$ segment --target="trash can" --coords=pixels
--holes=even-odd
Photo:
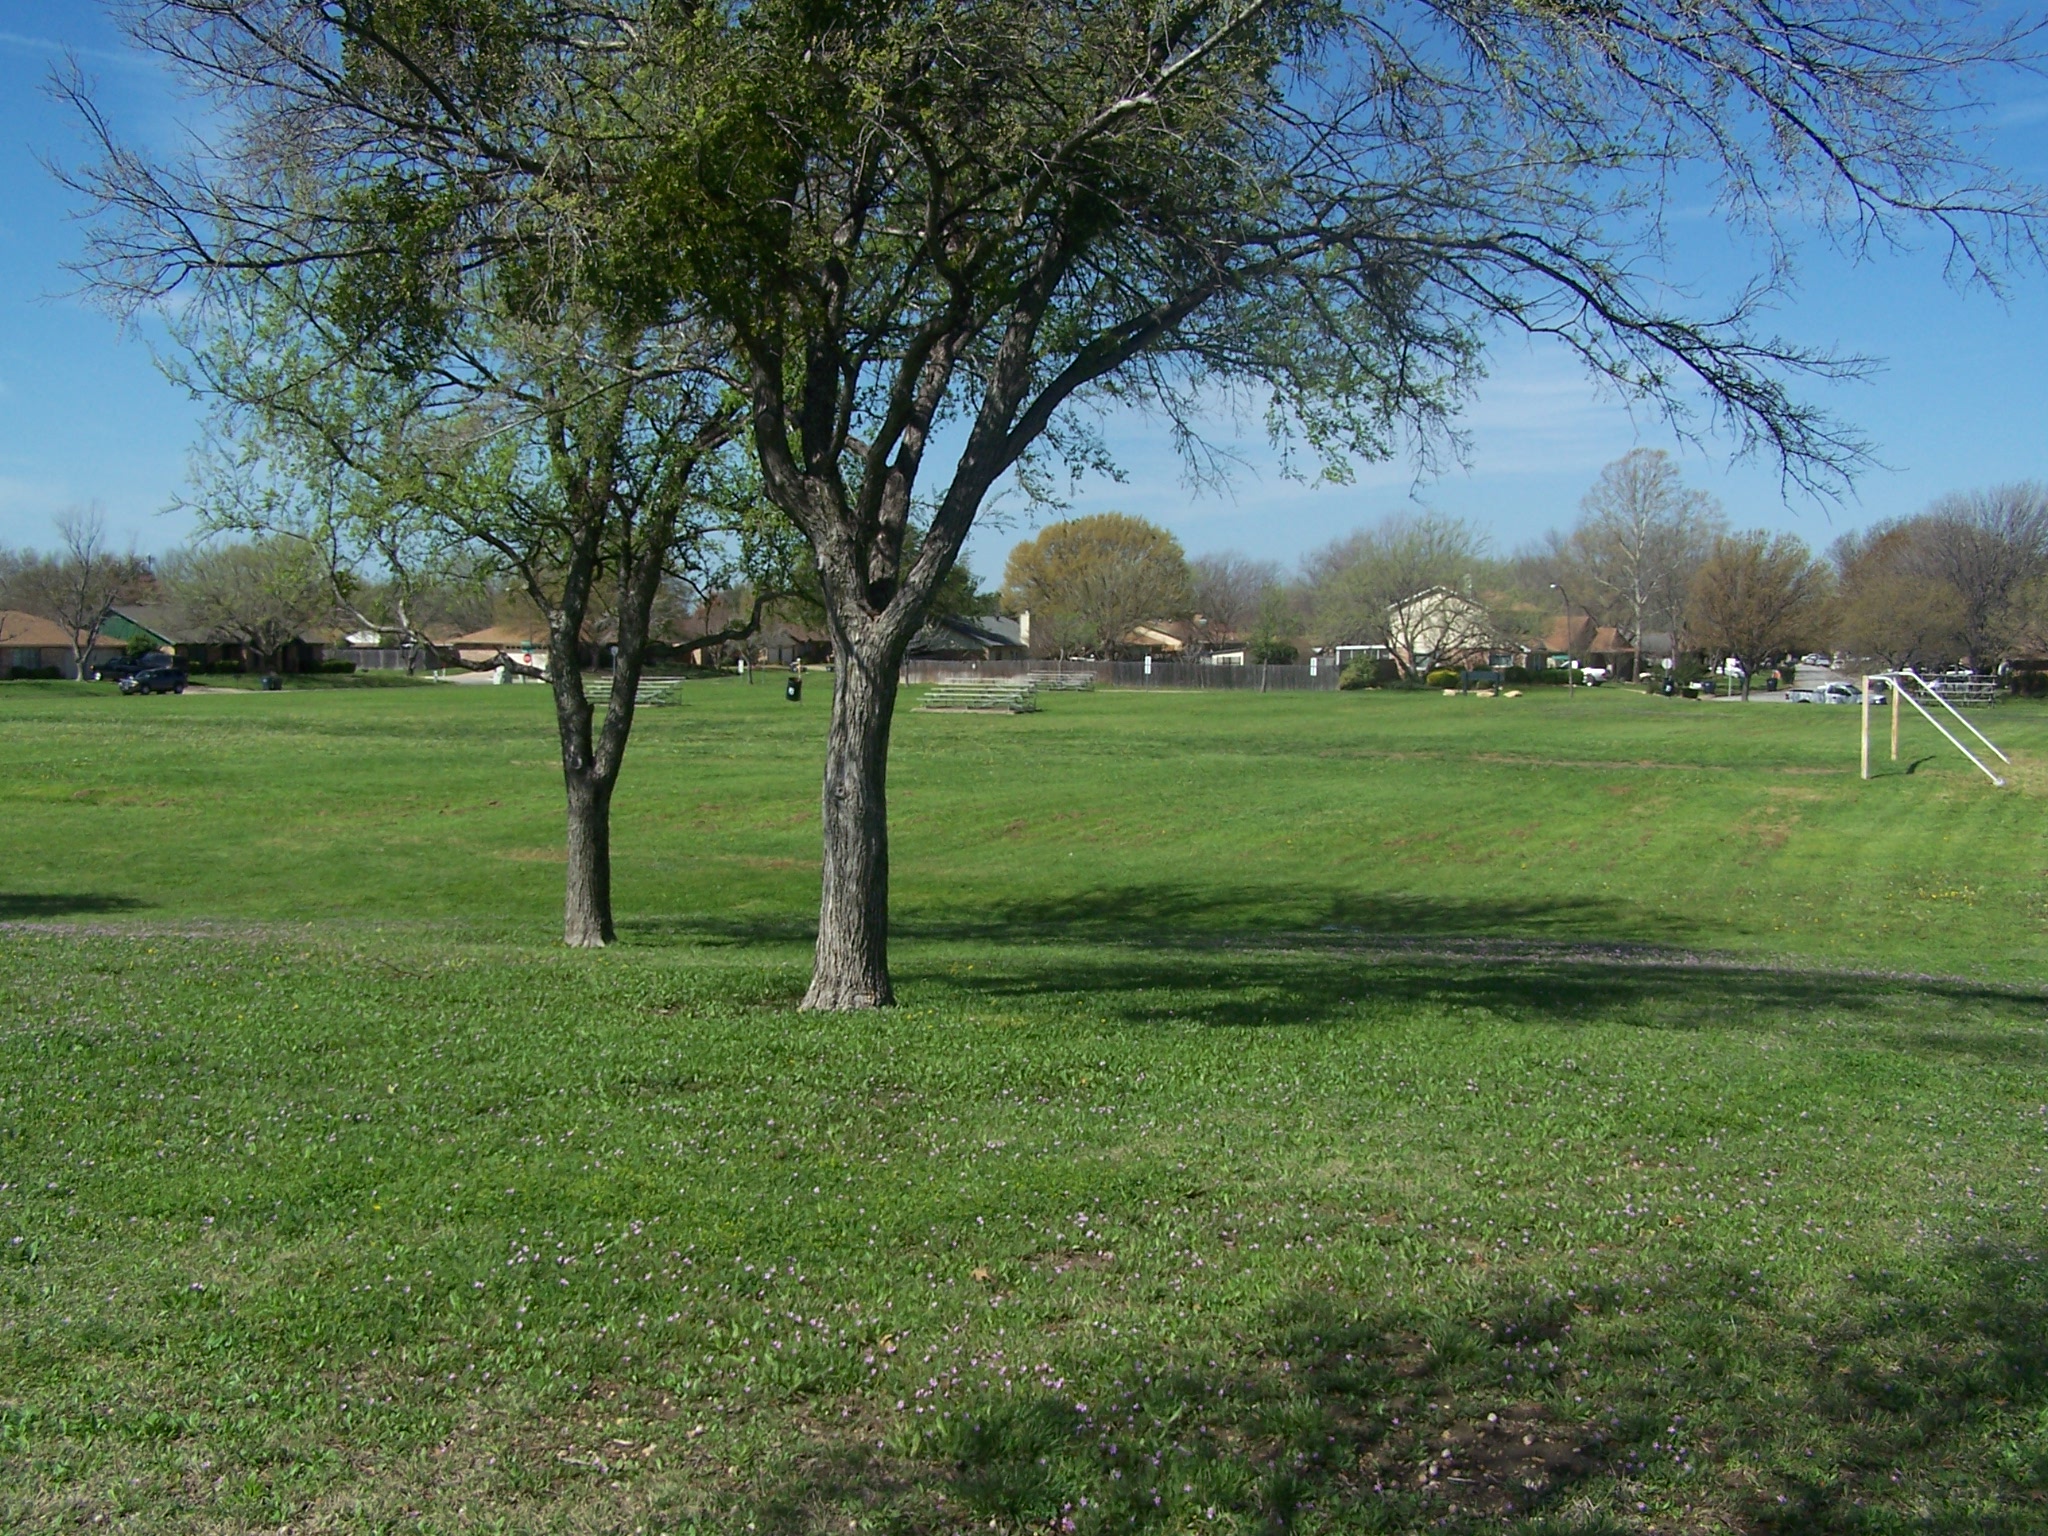
[[[262,691],[280,691],[282,687],[282,680],[276,673],[266,673],[261,677],[260,684]]]
[[[792,671],[787,678],[785,686],[785,698],[791,702],[800,702],[803,682],[800,672]]]

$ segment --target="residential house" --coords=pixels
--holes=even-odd
[[[1545,655],[1567,654],[1579,664],[1610,668],[1623,675],[1631,675],[1636,657],[1635,649],[1614,625],[1599,625],[1588,615],[1578,612],[1568,621],[1562,614],[1550,623],[1541,641]]]
[[[0,678],[54,667],[61,677],[76,677],[71,633],[59,624],[40,616],[14,610],[0,610]],[[124,654],[125,643],[103,634],[87,656],[87,676],[93,667]]]
[[[1423,672],[1436,667],[1470,668],[1491,665],[1504,648],[1498,636],[1498,625],[1487,607],[1471,595],[1445,586],[1432,586],[1388,607],[1387,650],[1409,672]]]
[[[497,624],[449,639],[441,643],[467,665],[481,667],[501,660],[544,674],[549,660],[550,640],[544,627],[530,624]],[[586,664],[592,664],[592,658],[585,657]]]
[[[124,645],[138,637],[155,649],[167,651],[182,665],[192,668],[210,667],[231,669],[248,666],[254,659],[242,643],[193,626],[175,606],[160,604],[119,604],[110,611],[104,632]],[[315,670],[323,656],[323,645],[302,635],[287,643],[275,661],[279,670],[289,673]]]
[[[1029,656],[1020,620],[999,615],[962,616],[934,615],[910,642],[906,657],[921,660],[1020,660]]]

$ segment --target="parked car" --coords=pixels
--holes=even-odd
[[[100,664],[93,673],[93,680],[119,682],[145,671],[175,667],[177,662],[168,654],[161,651],[151,651],[138,656],[113,658]]]
[[[183,669],[172,664],[138,672],[120,680],[119,689],[125,695],[163,693],[183,694],[189,677]]]
[[[1813,690],[1816,702],[1826,704],[1854,704],[1861,700],[1861,692],[1857,685],[1844,681],[1837,680],[1825,683]]]
[[[1590,686],[1599,686],[1609,678],[1611,669],[1604,666],[1586,666],[1579,669],[1582,679]]]

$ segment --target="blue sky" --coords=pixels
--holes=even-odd
[[[1917,250],[1854,263],[1824,251],[1808,252],[1799,297],[1776,317],[1791,339],[1884,359],[1873,381],[1810,390],[1812,397],[1855,424],[1873,443],[1878,461],[1843,504],[1786,498],[1771,464],[1730,461],[1727,444],[1683,447],[1657,422],[1598,392],[1572,362],[1552,350],[1503,340],[1467,416],[1469,463],[1426,480],[1406,461],[1363,467],[1352,485],[1304,487],[1278,477],[1257,434],[1241,444],[1249,465],[1228,493],[1190,491],[1160,429],[1134,417],[1110,423],[1110,443],[1127,478],[1083,486],[1076,510],[1123,510],[1162,522],[1195,554],[1230,548],[1286,562],[1386,512],[1425,505],[1471,518],[1504,550],[1572,521],[1579,497],[1604,463],[1638,444],[1673,448],[1692,482],[1715,492],[1738,525],[1790,528],[1817,545],[1869,520],[1912,512],[1946,491],[2048,474],[2048,276],[2022,272],[2005,299],[1947,284],[1937,251]],[[183,489],[200,411],[156,372],[146,334],[127,332],[80,295],[66,266],[83,244],[73,196],[50,176],[42,161],[75,162],[84,150],[71,117],[44,89],[64,47],[97,79],[103,104],[126,135],[168,143],[188,111],[149,60],[132,55],[99,7],[79,0],[0,0],[0,544],[47,544],[51,516],[75,503],[100,502],[113,529],[148,552],[170,548],[189,533],[189,522],[170,508]],[[2048,83],[2016,83],[1992,123],[1992,150],[2011,167],[2048,181]],[[1031,523],[999,515],[975,535],[968,557],[985,579],[999,576],[1006,551]],[[1709,275],[1730,247],[1709,219],[1696,217],[1683,243]]]

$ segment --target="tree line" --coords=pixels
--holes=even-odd
[[[1582,659],[1601,630],[1626,671],[1686,653],[1739,662],[1746,676],[1801,652],[1822,649],[1893,667],[1994,669],[2004,661],[2048,649],[2048,487],[2025,483],[1944,497],[1924,512],[1844,534],[1819,555],[1793,534],[1733,529],[1713,497],[1684,485],[1675,462],[1661,450],[1636,450],[1607,466],[1584,497],[1576,523],[1504,556],[1471,521],[1432,512],[1396,513],[1311,553],[1291,575],[1276,562],[1230,551],[1188,559],[1172,535],[1139,519],[1112,513],[1058,522],[1012,551],[1003,592],[1011,611],[1031,611],[1033,647],[1047,654],[1113,656],[1155,647],[1140,627],[1178,624],[1189,657],[1226,648],[1252,662],[1287,663],[1310,649],[1376,646],[1397,676],[1444,655],[1558,646]],[[1429,593],[1464,597],[1453,618]]]
[[[109,616],[121,606],[152,609],[185,640],[235,646],[249,670],[277,670],[292,643],[361,633],[375,636],[370,645],[409,651],[409,664],[423,668],[462,665],[450,642],[460,635],[490,628],[524,629],[536,637],[547,632],[547,622],[517,581],[487,561],[445,562],[430,573],[414,569],[403,582],[376,567],[337,563],[333,550],[294,532],[214,535],[150,557],[110,541],[101,512],[88,506],[60,513],[53,521],[54,544],[48,549],[0,549],[0,609],[45,618],[70,638],[75,673],[84,676]],[[658,644],[701,651],[700,636],[721,634],[730,611],[751,609],[752,593],[706,592],[669,577],[650,604],[650,633]],[[600,603],[589,616],[586,644],[613,633],[614,616]],[[798,620],[810,612],[797,592],[786,606]],[[0,622],[0,647],[9,639]]]

